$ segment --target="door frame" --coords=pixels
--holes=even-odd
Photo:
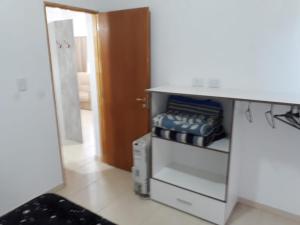
[[[93,34],[94,50],[96,79],[97,97],[98,109],[100,118],[99,119],[99,124],[95,124],[98,126],[98,130],[100,130],[100,137],[98,137],[100,141],[99,146],[100,144],[100,152],[103,146],[102,139],[102,115],[102,104],[101,98],[102,94],[101,89],[101,61],[100,42],[98,32],[98,20],[97,20],[99,12],[94,10],[83,8],[57,3],[52,2],[44,1],[44,18],[46,30],[47,37],[46,38],[47,40],[48,54],[50,69],[51,78],[51,82],[53,97],[55,112],[55,116],[57,133],[59,146],[61,169],[63,177],[63,184],[64,186],[66,181],[63,164],[62,147],[62,141],[60,137],[60,133],[58,119],[58,112],[56,104],[57,100],[56,101],[54,82],[54,76],[52,66],[53,66],[51,56],[49,33],[46,8],[48,7],[57,8],[90,14],[92,16],[93,24],[92,23],[93,29]],[[96,160],[101,160],[101,156],[100,158]]]

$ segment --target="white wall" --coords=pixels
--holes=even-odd
[[[86,27],[87,21],[87,13],[75,12],[68,10],[64,10],[57,8],[47,7],[46,12],[47,10],[47,19],[48,23],[61,20],[66,20],[71,19],[73,22],[73,26],[74,36],[77,37],[83,36],[87,36],[87,25]]]
[[[222,79],[223,86],[229,87],[255,89],[263,89],[299,91],[300,55],[300,2],[296,0],[229,0],[225,1],[209,0],[90,0],[62,0],[57,2],[93,9],[107,10],[146,6],[150,6],[152,13],[152,82],[154,86],[166,83],[175,83],[190,84],[193,77],[214,77]],[[18,1],[14,0],[2,0],[0,10],[0,23],[2,30],[0,45],[1,70],[0,83],[1,116],[0,121],[1,142],[0,159],[0,214],[62,182],[58,153],[59,155],[50,77],[43,9],[41,0]],[[242,170],[244,174],[241,178],[241,195],[250,199],[289,211],[300,214],[299,195],[294,191],[299,190],[300,170],[295,163],[300,151],[295,150],[298,132],[281,124],[279,129],[273,132],[262,123],[255,123],[256,128],[260,132],[255,132],[246,124],[247,130],[252,136],[246,140],[243,150],[244,158]],[[29,91],[23,94],[17,94],[15,86],[15,79],[24,76],[28,78]],[[262,109],[259,105],[256,112],[262,117]]]
[[[158,85],[166,83],[191,84],[193,77],[209,78],[213,77],[222,79],[223,86],[228,87],[254,89],[263,89],[299,91],[300,75],[299,77],[300,66],[298,62],[300,58],[300,1],[296,0],[229,0],[225,1],[213,0],[112,0],[108,1],[102,1],[100,5],[102,10],[108,10],[146,6],[150,6],[152,17],[152,65],[153,85]]]
[[[96,61],[95,56],[94,33],[93,18],[90,14],[87,17],[87,50],[88,68],[90,84],[91,94],[91,102],[93,117],[95,139],[96,157],[99,158],[101,157],[101,133],[100,120],[99,99],[99,87],[97,86],[98,82],[96,68],[95,69]]]
[[[101,9],[105,11],[145,6],[150,6],[151,14],[152,40],[152,86],[167,84],[191,85],[194,77],[206,79],[216,78],[221,79],[223,87],[247,89],[257,89],[287,92],[300,92],[300,1],[296,0],[229,0],[225,1],[209,0],[112,0],[101,2]],[[263,104],[254,104],[253,108],[256,119],[255,123],[250,125],[246,122],[240,125],[238,130],[244,133],[242,143],[241,182],[240,195],[245,198],[293,213],[300,214],[300,196],[296,190],[300,190],[300,165],[298,161],[300,157],[299,144],[300,135],[299,131],[279,123],[277,129],[273,130],[266,124],[264,113],[270,106]],[[244,114],[240,112],[239,120],[243,120]],[[283,112],[287,111],[286,107]]]
[[[1,28],[0,47],[1,68],[0,85],[0,111],[1,115],[0,120],[0,141],[1,145],[0,152],[0,215],[37,196],[55,187],[63,182],[62,177],[57,130],[55,117],[53,96],[51,84],[50,67],[48,57],[48,50],[47,46],[43,4],[41,0],[29,0],[25,1],[9,0],[2,0],[0,10],[0,24]],[[19,93],[16,88],[16,79],[23,77],[27,78],[28,92]],[[96,9],[95,1],[60,1],[66,3],[80,3],[80,6]]]
[[[64,128],[59,130],[62,143],[63,144],[68,141],[74,141],[79,143],[83,142],[81,121],[80,104],[78,82],[76,58],[76,51],[73,28],[73,20],[63,20],[49,23],[48,26],[49,41],[50,47],[53,76],[53,80],[55,92],[56,106],[58,116],[59,128]],[[65,41],[70,45],[69,48],[62,42]],[[57,42],[63,45],[60,48],[57,43]]]
[[[236,132],[244,134],[239,136],[241,149],[241,159],[240,196],[247,199],[267,205],[295,214],[300,215],[300,195],[298,194],[300,189],[300,165],[299,161],[300,157],[300,132],[294,128],[290,127],[279,121],[275,120],[276,129],[272,129],[268,124],[265,119],[264,113],[271,107],[265,104],[252,104],[254,123],[250,125],[243,114],[248,106],[244,102],[240,116],[242,119]],[[287,112],[290,108],[285,106],[275,106],[274,111],[279,114]]]

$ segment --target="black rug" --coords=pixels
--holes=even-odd
[[[71,202],[66,199],[54,194],[46,194],[32,200],[0,218],[0,225],[115,225],[115,224],[75,204]]]

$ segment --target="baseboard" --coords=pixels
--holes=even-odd
[[[59,185],[48,191],[48,193],[54,193],[64,188],[65,186],[65,184],[63,183]]]
[[[274,214],[287,218],[300,223],[300,215],[298,215],[287,212],[286,211],[275,208],[259,203],[243,198],[239,198],[239,202],[243,204],[247,205],[254,208],[263,210],[268,212]]]

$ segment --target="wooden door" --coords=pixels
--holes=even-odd
[[[136,139],[144,135],[149,132],[149,111],[145,106],[146,95],[145,90],[150,87],[150,14],[148,8],[140,8],[134,9],[117,11],[99,14],[98,21],[101,57],[101,77],[100,81],[101,85],[101,115],[102,127],[101,131],[102,145],[102,157],[104,162],[116,167],[130,171],[133,163],[132,154],[132,142]]]

